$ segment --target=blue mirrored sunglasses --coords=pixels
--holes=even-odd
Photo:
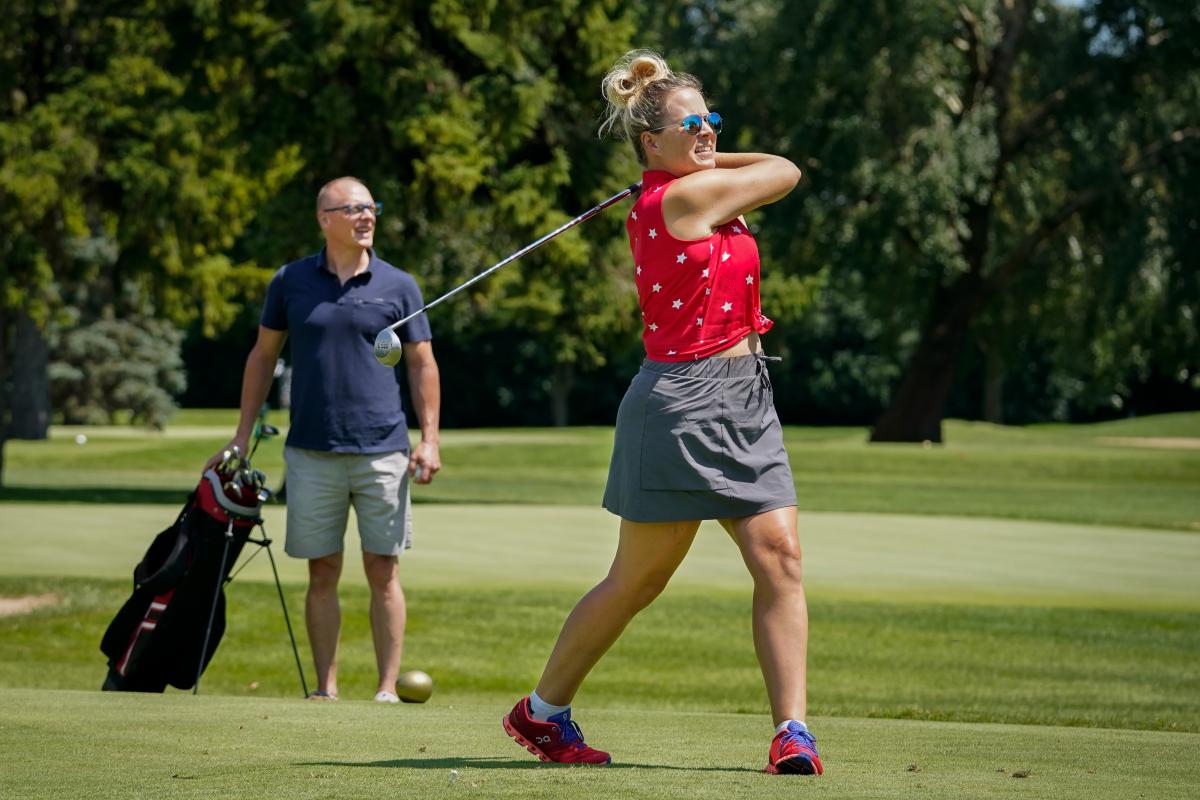
[[[686,116],[678,123],[681,130],[687,134],[695,136],[701,132],[704,123],[707,123],[715,134],[720,134],[722,130],[723,120],[722,116],[716,112],[710,112],[705,115],[692,114]],[[674,124],[670,124],[649,130],[649,132],[655,132],[671,128]]]

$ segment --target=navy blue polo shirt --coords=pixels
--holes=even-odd
[[[424,306],[417,284],[409,274],[379,259],[372,250],[368,269],[343,283],[326,265],[325,250],[280,268],[270,280],[261,319],[263,327],[289,333],[292,361],[291,424],[286,444],[299,448],[346,453],[374,453],[409,450],[407,421],[401,397],[401,371],[403,362],[392,368],[381,365],[373,355],[374,341],[380,330]],[[422,314],[396,331],[402,342],[426,341],[432,338],[427,316]]]

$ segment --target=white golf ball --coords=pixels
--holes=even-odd
[[[83,445],[87,443],[88,439],[86,435],[82,433],[78,433],[74,438],[77,445]]]

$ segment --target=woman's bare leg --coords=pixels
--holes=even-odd
[[[588,673],[616,640],[632,618],[655,599],[665,587],[689,549],[699,526],[699,522],[641,523],[622,520],[618,548],[608,575],[582,598],[567,618],[536,689],[538,696],[553,705],[569,705]]]
[[[720,521],[738,546],[754,581],[753,606],[753,627],[755,647],[776,726],[786,719],[804,720],[806,712],[806,674],[808,619],[806,600],[802,583],[801,556],[797,527],[797,508],[792,506],[748,517]]]

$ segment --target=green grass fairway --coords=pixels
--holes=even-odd
[[[588,737],[612,750],[617,764],[608,768],[543,766],[506,738],[498,722],[503,709],[477,705],[380,707],[366,701],[319,704],[292,701],[176,695],[163,697],[0,690],[0,730],[22,737],[21,756],[8,755],[0,779],[0,796],[28,798],[291,798],[465,797],[530,798],[759,798],[763,797],[894,798],[1156,798],[1192,798],[1199,778],[1194,736],[1150,732],[816,718],[828,772],[819,779],[762,775],[769,730],[761,719],[735,714],[616,710],[591,712],[586,720]]]
[[[1006,520],[871,514],[801,513],[800,526],[809,590],[816,596],[897,600],[1085,606],[1103,608],[1175,608],[1200,610],[1200,537],[1176,532]],[[602,509],[561,506],[430,505],[416,507],[414,549],[401,559],[402,579],[411,587],[491,586],[587,588],[603,576],[616,545],[617,519]],[[176,509],[155,505],[91,505],[8,503],[0,520],[0,548],[9,555],[0,564],[0,575],[128,576],[156,532],[171,523]],[[749,578],[731,541],[715,523],[706,523],[672,585],[749,588]],[[276,539],[275,552],[284,580],[305,581],[305,564],[282,555],[286,511],[269,506],[264,527]],[[247,565],[244,577],[271,581],[269,561],[261,554]],[[350,557],[345,573],[346,581],[362,583],[362,567]],[[349,549],[357,550],[352,531]]]
[[[946,446],[869,446],[862,429],[787,429],[786,438],[801,500],[800,526],[810,604],[810,715],[829,772],[818,780],[761,775],[772,730],[750,632],[750,581],[733,545],[716,524],[707,523],[665,595],[638,617],[593,673],[575,703],[590,741],[615,752],[612,769],[543,767],[504,736],[498,718],[535,683],[567,611],[606,570],[616,542],[617,520],[598,507],[612,438],[610,429],[447,431],[442,445],[446,472],[416,493],[416,547],[400,561],[410,611],[402,666],[431,673],[437,687],[428,705],[383,707],[373,704],[374,660],[356,533],[350,533],[344,585],[338,704],[303,702],[268,562],[259,554],[228,588],[228,631],[195,696],[175,690],[149,696],[100,693],[105,667],[98,639],[129,591],[131,570],[155,534],[172,521],[206,456],[228,438],[233,411],[188,412],[162,435],[117,428],[55,429],[47,442],[9,442],[0,518],[0,598],[49,597],[44,607],[0,617],[0,798],[289,797],[731,798],[812,796],[867,798],[1192,798],[1200,776],[1200,412],[1095,425],[1014,429],[951,421]],[[272,504],[265,514],[311,685],[303,622],[305,565],[283,555],[285,508]],[[270,441],[254,460],[278,481],[281,445]]]
[[[789,428],[784,432],[803,510],[993,517],[1200,531],[1200,412],[1084,426],[1017,428],[951,421],[946,424],[947,445],[925,448],[918,445],[868,445],[864,428]],[[160,434],[125,428],[53,428],[50,441],[7,443],[5,484],[0,501],[181,503],[181,496],[193,487],[204,460],[227,441],[236,421],[236,412],[183,412],[177,425]],[[473,430],[444,432],[442,450],[445,469],[433,485],[415,491],[416,502],[599,505],[611,449],[610,428],[575,428],[564,430]],[[277,481],[282,473],[281,442],[273,441],[262,445],[254,463]],[[89,438],[83,446],[74,442],[80,432]]]
[[[813,645],[809,666],[814,715],[1135,728],[1200,732],[1200,696],[1196,691],[1200,612],[1136,611],[827,599],[814,593],[810,609]],[[657,709],[738,712],[766,718],[768,709],[749,634],[749,597],[746,591],[673,587],[638,617],[590,677],[578,699],[580,709],[649,707]],[[409,589],[410,614],[404,664],[429,671],[437,683],[436,703],[510,703],[535,682],[562,622],[580,591],[464,586]],[[0,686],[57,689],[95,689],[105,668],[98,650],[99,636],[129,591],[120,580],[0,578],[0,595],[61,593],[63,605],[0,620]],[[204,693],[299,697],[300,689],[275,590],[270,584],[248,582],[231,586],[228,632],[202,682]],[[373,697],[373,653],[367,621],[367,592],[355,586],[342,593],[344,614],[339,684],[343,700]],[[302,607],[303,586],[291,585],[286,593],[293,612]]]

